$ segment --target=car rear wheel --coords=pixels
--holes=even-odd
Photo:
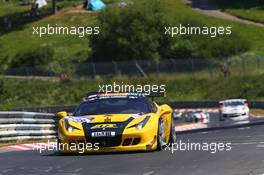
[[[220,112],[219,117],[219,121],[224,121],[225,120],[222,114]]]
[[[162,148],[166,145],[166,141],[164,140],[166,140],[164,134],[164,121],[160,120],[159,119],[158,129],[158,133],[157,146],[157,150],[162,150]]]
[[[59,155],[63,155],[63,153],[60,146],[61,142],[60,139],[57,139],[57,154]]]
[[[170,135],[169,140],[169,144],[175,143],[176,141],[176,135],[175,126],[173,118],[172,118],[171,122]]]

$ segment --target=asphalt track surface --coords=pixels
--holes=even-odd
[[[97,155],[76,155],[60,156],[55,152],[51,151],[47,151],[41,154],[36,151],[8,152],[0,153],[0,175],[41,175],[45,174],[62,175],[78,175],[82,174],[91,175],[148,175],[156,174],[161,175],[179,174],[184,175],[264,175],[264,127],[260,126],[253,126],[245,128],[230,129],[188,134],[182,134],[178,135],[178,141],[193,143],[203,142],[212,143],[217,142],[232,143],[232,151],[220,151],[213,154],[208,151],[176,151],[172,154],[169,150],[157,152],[103,154]]]

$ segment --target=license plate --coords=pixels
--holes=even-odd
[[[105,131],[101,132],[92,132],[91,135],[93,137],[114,137],[115,136],[115,132],[111,131]]]

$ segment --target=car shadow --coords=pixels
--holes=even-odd
[[[85,153],[60,153],[57,151],[51,153],[45,154],[42,155],[45,156],[49,156],[47,157],[51,156],[52,157],[54,156],[61,157],[59,156],[63,157],[80,156],[98,156],[115,155],[131,155],[136,154],[134,155],[139,154],[146,154],[154,152],[157,152],[154,150],[150,151],[124,151],[108,152],[101,152]]]

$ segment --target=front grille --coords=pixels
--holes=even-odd
[[[125,139],[122,145],[125,146],[127,146],[131,144],[132,139],[130,138],[126,138],[128,139]]]
[[[77,143],[79,148],[82,149],[85,147],[85,142],[82,140],[78,140]]]
[[[247,114],[243,113],[245,114],[236,113],[232,113],[234,114],[223,114],[223,117],[228,118],[228,117],[231,118],[242,116]]]
[[[99,145],[99,147],[108,147],[119,146],[121,143],[121,138],[119,137],[110,138],[108,137],[104,137],[100,138],[94,138],[90,141],[93,143],[98,143]]]
[[[139,138],[135,138],[132,143],[132,145],[136,145],[139,144],[141,139]]]
[[[110,128],[112,127],[106,128],[108,127],[102,128],[93,128],[93,126],[101,124],[106,124],[104,123],[87,123],[85,122],[81,125],[83,125],[84,132],[86,140],[86,142],[94,144],[99,144],[99,147],[111,147],[120,146],[122,143],[122,135],[124,130],[128,123],[130,123],[134,118],[130,117],[132,118],[130,118],[124,122],[120,122],[106,123],[109,124],[114,124],[117,126]],[[111,135],[104,135],[103,137],[99,135],[91,135],[94,133],[99,133],[101,132],[110,132],[115,134]],[[128,144],[131,144],[131,140],[130,143]]]

